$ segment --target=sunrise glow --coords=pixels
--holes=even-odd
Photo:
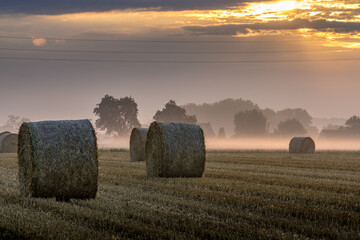
[[[127,11],[116,10],[104,12],[89,12],[42,16],[52,22],[62,21],[65,24],[73,24],[73,26],[94,26],[97,30],[95,31],[105,32],[110,31],[117,34],[125,34],[128,36],[134,36],[138,34],[149,34],[155,29],[166,31],[170,34],[192,34],[188,29],[195,27],[205,28],[209,27],[227,28],[229,25],[233,27],[238,26],[239,30],[230,31],[232,37],[244,37],[248,38],[262,36],[291,36],[295,38],[318,39],[327,41],[325,46],[334,45],[355,48],[359,47],[358,43],[360,27],[352,26],[346,27],[341,23],[347,23],[360,24],[360,18],[357,11],[359,4],[331,1],[320,1],[308,0],[304,1],[292,0],[287,0],[283,1],[255,2],[246,3],[238,6],[233,6],[226,9],[210,10],[202,10],[158,11],[155,9],[144,11],[143,9],[125,10]],[[212,32],[204,31],[200,35],[212,35]]]

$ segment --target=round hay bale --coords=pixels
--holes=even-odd
[[[20,128],[19,133],[18,162],[19,160],[19,178],[21,194],[28,197],[55,197],[60,200],[67,200],[71,198],[86,199],[95,198],[98,186],[98,165],[97,142],[94,128],[89,120],[68,120],[62,121],[24,122]]]
[[[289,149],[290,153],[299,154],[313,154],[315,151],[315,144],[311,137],[295,137],[293,138],[292,138],[289,145]]]
[[[0,134],[0,153],[15,153],[17,152],[18,144],[18,136],[19,135],[8,132],[4,132]]]
[[[133,128],[130,138],[130,155],[131,161],[145,161],[145,147],[148,129],[146,128]]]
[[[180,123],[171,123],[153,122],[150,126],[147,136],[145,156],[146,160],[147,176],[150,177],[201,177],[205,168],[205,150],[204,135],[203,131],[199,126],[195,125]]]

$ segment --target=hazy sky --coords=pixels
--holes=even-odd
[[[7,115],[14,114],[34,120],[95,118],[91,111],[106,93],[118,97],[133,96],[139,107],[139,118],[142,123],[149,123],[157,109],[161,108],[170,99],[176,100],[178,104],[212,102],[231,97],[249,99],[263,108],[268,107],[278,110],[289,107],[303,107],[316,117],[349,117],[355,114],[360,116],[360,81],[359,77],[360,57],[360,5],[358,0],[328,1],[309,0],[301,1],[290,0],[282,1],[188,0],[184,1],[166,0],[125,0],[90,1],[1,0],[0,8],[0,126],[5,122]]]

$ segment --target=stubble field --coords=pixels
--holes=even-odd
[[[0,239],[183,239],[360,239],[360,152],[322,152],[311,155],[290,155],[285,152],[230,152],[212,151],[207,154],[206,169],[203,178],[197,179],[192,178],[150,179],[146,177],[145,162],[130,162],[128,152],[118,152],[102,151],[99,155],[100,165],[99,190],[96,200],[72,200],[68,203],[64,202],[57,202],[53,199],[40,199],[24,198],[20,196],[17,177],[17,154],[0,154]]]

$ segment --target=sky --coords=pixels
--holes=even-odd
[[[360,3],[356,0],[331,1],[297,0],[273,1],[241,0],[156,0],[152,1],[138,0],[111,0],[101,1],[89,0],[53,1],[1,0],[0,8],[0,125],[6,121],[7,116],[11,114],[29,118],[34,121],[48,120],[96,118],[91,111],[106,93],[116,97],[132,96],[138,104],[140,122],[144,124],[151,122],[156,110],[161,109],[168,100],[173,99],[179,104],[213,102],[228,98],[240,98],[252,100],[262,108],[280,109],[301,107],[307,109],[313,117],[340,117],[347,118],[353,115],[360,115],[360,81],[359,77],[360,55]]]

